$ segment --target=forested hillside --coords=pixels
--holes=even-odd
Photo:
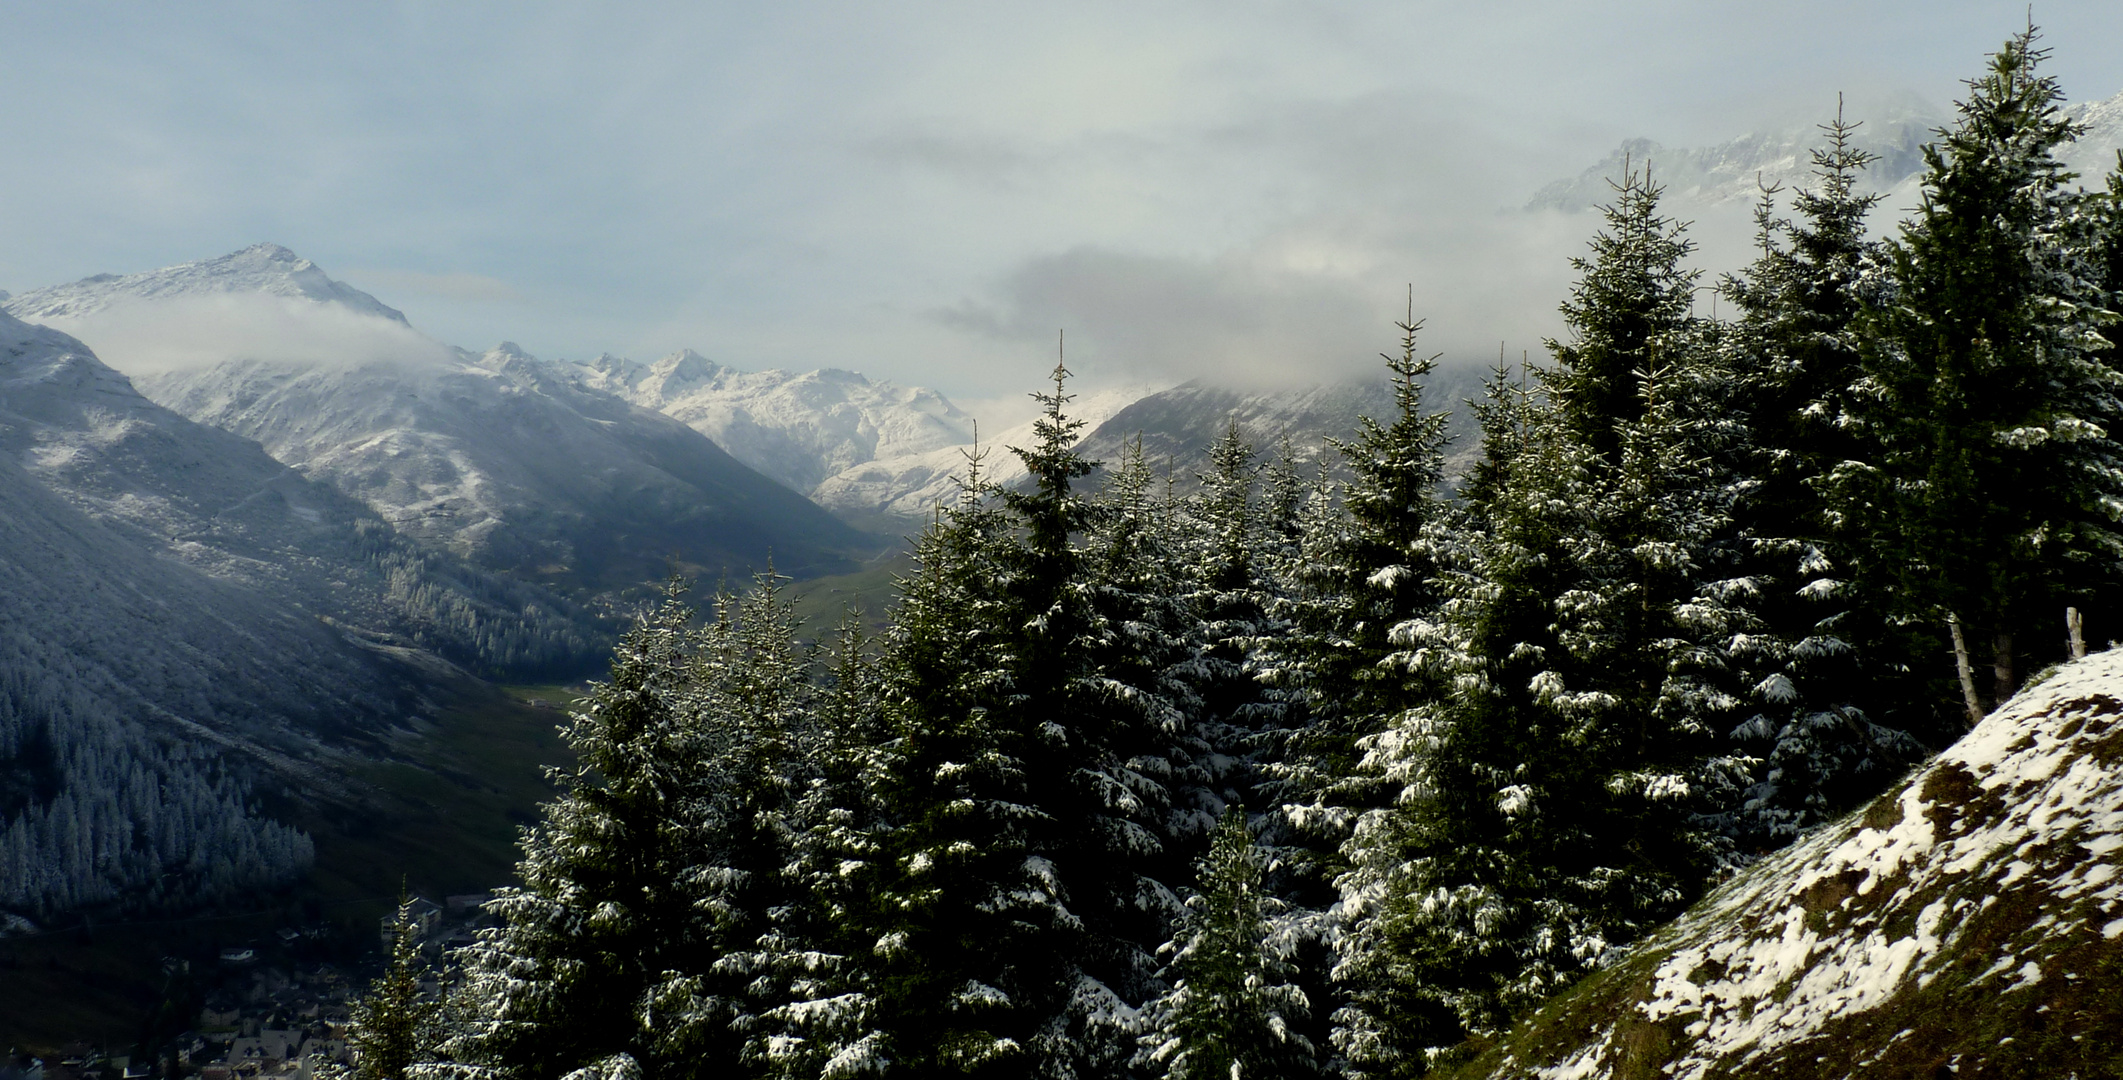
[[[565,730],[580,760],[524,846],[522,880],[490,905],[504,922],[466,951],[449,1022],[368,1028],[421,1076],[1409,1077],[1455,1061],[1664,925],[1744,867],[1872,799],[2015,693],[2030,674],[2111,633],[2123,547],[2123,378],[2112,358],[2123,273],[2123,175],[2088,192],[2056,162],[2075,132],[2031,30],[2003,45],[1925,159],[1923,207],[1888,241],[1871,240],[1851,124],[1826,125],[1810,188],[1762,205],[1759,258],[1715,281],[1689,268],[1690,241],[1643,172],[1619,176],[1541,367],[1496,373],[1472,408],[1481,440],[1457,492],[1443,491],[1446,428],[1413,310],[1389,361],[1393,404],[1336,445],[1343,479],[1258,446],[1232,421],[1193,491],[1174,493],[1137,451],[1113,460],[1093,493],[1062,365],[1021,459],[1030,483],[999,488],[976,472],[921,538],[890,629],[879,641],[796,626],[774,578],[712,599],[702,620],[676,594],[621,642],[608,679]],[[1701,288],[1718,289],[1726,319],[1698,315]]]
[[[249,885],[287,880],[308,862],[309,840],[261,816],[258,795],[294,784],[326,799],[349,795],[338,754],[376,750],[378,734],[423,709],[419,672],[390,658],[428,652],[482,673],[575,671],[602,629],[545,590],[484,575],[455,559],[415,547],[364,507],[270,459],[256,444],[191,422],[152,403],[72,337],[0,314],[0,918],[10,912],[38,919],[91,904],[158,910],[226,897]]]

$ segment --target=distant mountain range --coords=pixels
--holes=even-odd
[[[563,366],[541,362],[508,343],[478,355],[406,337],[396,353],[373,345],[348,357],[274,356],[270,345],[237,336],[226,355],[194,355],[161,370],[150,364],[135,379],[145,394],[183,415],[258,442],[278,460],[359,500],[407,536],[429,542],[488,568],[589,596],[622,592],[680,569],[706,577],[742,576],[768,563],[800,576],[854,568],[848,556],[873,544],[796,493],[741,464],[710,440],[670,416],[586,386]],[[400,314],[281,247],[260,245],[218,259],[123,277],[104,275],[13,297],[5,309],[88,333],[125,318],[149,319],[171,301],[257,295],[297,301],[296,320],[315,310],[404,323]]]
[[[419,726],[431,682],[464,678],[456,668],[576,670],[600,648],[608,631],[548,591],[491,576],[404,538],[363,504],[272,459],[256,443],[185,418],[150,401],[73,337],[0,314],[0,782],[0,908],[33,914],[104,901],[159,904],[211,898],[300,871],[308,841],[259,816],[252,788],[353,804],[362,798],[345,762],[385,752],[393,731]]]
[[[1622,177],[1624,168],[1652,168],[1654,181],[1665,187],[1670,209],[1684,217],[1699,209],[1716,207],[1751,208],[1766,185],[1786,189],[1816,187],[1810,152],[1825,144],[1819,126],[1802,125],[1748,134],[1713,146],[1670,149],[1648,139],[1627,139],[1602,160],[1573,177],[1558,180],[1537,191],[1527,208],[1584,212],[1612,201],[1611,181]],[[1888,226],[1914,208],[1924,163],[1922,150],[1952,118],[1921,102],[1903,101],[1874,116],[1848,115],[1846,119],[1861,123],[1852,139],[1855,145],[1880,157],[1859,176],[1861,190],[1884,194],[1877,225]],[[2066,109],[2067,116],[2084,127],[2084,133],[2059,156],[2087,188],[2101,189],[2123,146],[2123,92],[2105,100],[2075,104]]]

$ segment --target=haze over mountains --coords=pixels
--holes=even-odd
[[[1527,201],[1526,211],[1589,212],[1610,201],[1614,190],[1608,183],[1626,168],[1650,168],[1655,181],[1665,189],[1663,204],[1669,216],[1692,223],[1691,233],[1703,246],[1705,257],[1697,261],[1715,273],[1733,269],[1752,254],[1753,212],[1764,187],[1779,188],[1778,207],[1788,211],[1792,190],[1816,186],[1810,154],[1823,143],[1818,124],[1800,124],[1754,132],[1708,147],[1668,148],[1646,138],[1629,139],[1574,177],[1561,178],[1541,188]],[[1869,221],[1874,234],[1887,235],[1919,205],[1924,148],[1948,122],[1947,113],[1919,99],[1892,100],[1873,114],[1849,110],[1844,119],[1859,124],[1852,143],[1879,158],[1858,175],[1858,190],[1882,196]],[[2064,113],[2086,130],[2058,156],[2087,189],[2101,189],[2123,146],[2123,92],[2109,98],[2070,105]]]

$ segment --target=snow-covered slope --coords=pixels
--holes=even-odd
[[[755,469],[809,495],[813,501],[847,519],[881,527],[916,522],[954,495],[976,441],[987,450],[982,465],[997,482],[1008,484],[1024,478],[1021,463],[1005,448],[1031,439],[1031,422],[1001,431],[977,432],[974,419],[931,388],[900,386],[842,369],[743,372],[686,349],[648,366],[608,355],[584,364],[566,365],[570,378],[586,388],[606,390],[682,420]],[[1086,422],[1088,431],[1159,387],[1131,385],[1080,395],[1070,403],[1070,414]]]
[[[966,442],[971,439],[971,419],[934,390],[873,381],[850,370],[826,369],[797,373],[774,370],[747,373],[717,363],[687,349],[646,367],[608,355],[583,366],[585,383],[615,390],[636,404],[664,412],[692,426],[744,463],[796,490],[809,493],[832,474],[869,461],[922,453]]]
[[[976,446],[969,431],[965,441],[878,458],[849,466],[827,477],[811,490],[814,502],[852,519],[912,522],[927,516],[939,505],[958,496],[960,480],[966,475],[970,453],[980,452],[983,475],[998,484],[1013,485],[1028,476],[1022,462],[1009,447],[1029,448],[1034,440],[1034,420],[997,433],[979,432]],[[1150,393],[1151,387],[1128,386],[1080,395],[1068,404],[1068,415],[1084,422],[1089,433]]]
[[[282,248],[262,244],[222,258],[123,277],[105,275],[13,297],[5,307],[23,318],[44,320],[112,348],[112,361],[154,399],[187,416],[261,443],[272,456],[372,507],[402,533],[522,578],[599,592],[662,578],[676,566],[696,573],[741,575],[769,560],[794,573],[844,568],[838,549],[861,541],[833,517],[738,462],[678,420],[628,402],[506,344],[479,356],[433,343],[405,325],[401,315]],[[183,348],[168,348],[168,337],[185,337]]]
[[[1340,462],[1325,440],[1353,438],[1362,416],[1390,424],[1396,408],[1391,386],[1382,379],[1371,382],[1326,384],[1271,391],[1243,391],[1213,386],[1198,380],[1140,398],[1098,425],[1080,445],[1087,457],[1108,463],[1119,459],[1140,436],[1145,459],[1158,469],[1168,466],[1183,490],[1207,469],[1208,450],[1234,419],[1262,458],[1276,454],[1286,436],[1299,463],[1319,460],[1323,452],[1331,465]],[[1480,396],[1480,372],[1457,367],[1435,371],[1425,383],[1425,409],[1449,411],[1448,474],[1455,474],[1474,449],[1479,435],[1463,399]]]
[[[423,655],[382,643],[406,622],[391,598],[391,570],[405,570],[408,586],[433,586],[365,509],[275,463],[255,444],[192,422],[150,403],[74,338],[0,314],[0,908],[37,916],[87,903],[183,904],[295,874],[308,859],[309,840],[257,817],[247,784],[260,796],[287,787],[325,798],[349,789],[335,763],[422,709],[418,675],[387,657]],[[370,631],[358,640],[326,620]]]
[[[1461,1074],[1500,1077],[1709,1077],[2113,1076],[2123,1062],[2123,812],[2123,649],[2074,662],[2027,689],[1891,794],[1746,870],[1674,924],[1529,1018]]]
[[[366,293],[329,278],[317,265],[276,244],[261,243],[221,257],[125,276],[102,274],[68,284],[38,289],[11,297],[0,295],[10,313],[23,320],[42,324],[81,319],[130,301],[223,295],[262,295],[338,305],[352,311],[405,324],[404,316]]]
[[[1609,182],[1622,176],[1625,165],[1639,171],[1648,164],[1670,200],[1695,205],[1739,204],[1750,208],[1760,195],[1760,185],[1815,186],[1810,153],[1822,144],[1822,133],[1811,125],[1748,134],[1715,146],[1670,149],[1648,139],[1630,139],[1575,177],[1553,182],[1535,194],[1528,208],[1584,211],[1612,202],[1614,191]],[[1849,117],[1863,122],[1853,139],[1857,146],[1881,157],[1859,176],[1864,191],[1891,191],[1923,168],[1921,148],[1947,120],[1926,106],[1908,104],[1879,118]]]
[[[396,719],[402,673],[373,670],[375,653],[320,621],[327,618],[368,642],[424,646],[468,666],[573,665],[596,647],[598,634],[565,614],[566,606],[537,590],[494,579],[410,544],[362,504],[273,460],[257,443],[184,418],[150,401],[74,338],[0,314],[0,455],[12,471],[16,502],[7,508],[17,542],[0,552],[9,568],[28,575],[6,593],[11,624],[109,669],[107,681],[161,707],[186,709],[263,737],[289,727],[357,734],[379,719]],[[481,641],[513,641],[514,656],[481,655]],[[110,574],[141,582],[111,594]],[[172,633],[142,632],[143,619]],[[106,611],[90,598],[116,596]]]
[[[697,432],[670,417],[576,385],[510,343],[481,354],[459,353],[455,363],[435,366],[374,363],[335,365],[242,361],[142,378],[142,390],[185,415],[258,441],[278,459],[363,501],[407,534],[438,543],[483,565],[528,577],[599,589],[622,588],[662,577],[673,563],[697,572],[743,574],[773,558],[781,568],[798,573],[840,566],[839,548],[857,542],[846,527],[797,494],[742,465]]]
[[[315,534],[331,529],[323,517],[345,508],[249,443],[183,419],[149,402],[76,340],[0,315],[0,517],[8,536],[0,557],[6,604],[0,630],[38,654],[63,653],[84,689],[117,702],[174,711],[235,738],[274,739],[312,724],[356,727],[395,714],[384,674],[327,626],[278,599]],[[339,685],[341,693],[312,695],[320,685]]]

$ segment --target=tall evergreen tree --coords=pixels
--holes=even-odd
[[[1556,363],[1543,382],[1570,437],[1611,468],[1619,465],[1621,424],[1644,416],[1649,400],[1642,381],[1664,361],[1669,367],[1690,344],[1696,326],[1691,312],[1699,273],[1683,266],[1695,247],[1685,234],[1685,225],[1658,212],[1662,189],[1653,183],[1648,162],[1640,175],[1625,164],[1625,175],[1605,216],[1605,228],[1592,238],[1590,257],[1574,257],[1570,264],[1580,275],[1561,309],[1572,338],[1545,342]]]
[[[771,567],[744,593],[718,592],[710,621],[691,634],[676,716],[691,749],[684,799],[664,810],[691,843],[673,884],[688,902],[686,937],[694,938],[691,963],[667,965],[645,993],[639,1013],[656,1034],[655,1053],[668,1072],[710,1065],[725,1071],[764,1033],[778,1027],[764,1015],[784,1005],[787,990],[778,978],[809,949],[800,920],[807,883],[797,871],[796,790],[812,766],[794,756],[813,705],[812,658],[795,640],[796,618]]]
[[[1733,827],[1751,847],[1777,843],[1868,798],[1915,758],[1919,748],[1907,734],[1874,718],[1892,719],[1922,693],[1898,673],[1909,669],[1908,638],[1885,620],[1886,598],[1879,588],[1864,588],[1879,575],[1856,565],[1869,551],[1846,515],[1832,510],[1836,468],[1862,451],[1852,429],[1841,423],[1860,364],[1854,324],[1870,291],[1879,290],[1878,243],[1867,236],[1865,218],[1880,196],[1857,192],[1858,173],[1874,158],[1851,141],[1856,127],[1839,113],[1812,157],[1818,186],[1795,193],[1796,220],[1776,217],[1772,191],[1765,191],[1757,212],[1759,256],[1744,272],[1724,278],[1719,289],[1742,313],[1716,341],[1726,378],[1720,394],[1725,410],[1747,430],[1730,444],[1727,465],[1749,482],[1734,506],[1734,558],[1754,581],[1750,606],[1763,622],[1730,657],[1753,692],[1752,715],[1733,733],[1743,748],[1764,758],[1760,779],[1734,813]]]
[[[522,834],[521,885],[499,890],[490,907],[504,922],[463,952],[469,1021],[448,1043],[449,1056],[523,1080],[553,1080],[585,1070],[590,1076],[674,1075],[703,1063],[663,1058],[664,1025],[644,1007],[666,972],[703,972],[703,943],[685,883],[699,840],[674,810],[694,798],[704,767],[697,741],[681,720],[677,699],[684,692],[687,627],[693,617],[675,582],[653,613],[619,642],[608,681],[594,687],[589,708],[571,715],[561,734],[577,757],[574,767],[552,771],[562,793],[546,807],[543,821]]]
[[[1411,664],[1397,630],[1433,615],[1439,598],[1434,585],[1451,540],[1441,492],[1445,413],[1425,409],[1422,380],[1434,370],[1437,356],[1421,354],[1411,301],[1398,356],[1381,354],[1392,378],[1396,412],[1387,424],[1364,416],[1353,439],[1334,443],[1351,475],[1338,497],[1312,499],[1292,574],[1297,594],[1282,601],[1291,629],[1258,660],[1262,680],[1280,688],[1285,701],[1303,711],[1285,719],[1287,738],[1268,753],[1266,792],[1276,803],[1275,841],[1314,864],[1313,888],[1325,887],[1342,865],[1340,850],[1361,813],[1391,800],[1390,781],[1359,769],[1363,740],[1378,733],[1424,696],[1419,664]],[[1306,900],[1324,908],[1327,894],[1314,893]]]
[[[2115,523],[2123,508],[2123,457],[2109,434],[2123,418],[2116,371],[2098,358],[2102,327],[2112,321],[2085,246],[2074,233],[2084,198],[2055,154],[2077,131],[2061,110],[2058,82],[2038,69],[2046,56],[2032,27],[2006,41],[1971,87],[1956,122],[1926,149],[1922,206],[1888,249],[1896,291],[1863,321],[1863,372],[1851,411],[1875,445],[1842,479],[1852,516],[1870,513],[1876,557],[1902,617],[1951,631],[1962,659],[1962,693],[1970,721],[2017,689],[2027,628],[2053,626],[2068,582],[2104,575],[2123,551]],[[1993,661],[1988,694],[1967,672],[1969,655]]]
[[[385,972],[371,983],[368,993],[352,1005],[347,1041],[357,1055],[353,1074],[357,1080],[407,1080],[413,1066],[434,1060],[439,1042],[446,1036],[441,1003],[423,997],[419,981],[428,968],[422,959],[410,899],[402,891],[392,927],[392,944]]]
[[[865,931],[882,921],[875,902],[885,827],[875,794],[890,746],[881,673],[861,624],[850,613],[837,630],[826,679],[813,698],[810,716],[795,732],[798,759],[804,763],[802,794],[790,812],[791,862],[784,872],[794,893],[786,905],[772,912],[772,927],[761,939],[760,998],[770,1004],[749,1027],[744,1055],[748,1067],[763,1076],[800,1080],[860,1075],[882,1068],[881,1046],[864,959],[874,941]]]
[[[1691,275],[1678,264],[1689,248],[1679,226],[1658,215],[1658,190],[1635,174],[1625,179],[1564,313],[1578,340],[1555,348],[1558,367],[1539,372],[1543,400],[1525,401],[1499,380],[1481,411],[1489,444],[1482,502],[1469,506],[1464,556],[1439,577],[1446,600],[1439,617],[1403,625],[1396,660],[1424,673],[1438,689],[1367,743],[1366,770],[1395,784],[1394,807],[1366,816],[1353,841],[1343,892],[1354,915],[1341,976],[1353,991],[1336,1036],[1358,1077],[1417,1074],[1470,1033],[1490,1032],[1692,900],[1723,856],[1708,814],[1734,795],[1736,765],[1716,752],[1739,704],[1721,645],[1753,627],[1718,545],[1730,533],[1734,482],[1716,463],[1730,427],[1709,405],[1718,378],[1684,305]]]
[[[1141,1062],[1171,1080],[1293,1080],[1319,1074],[1314,1047],[1301,1032],[1311,1004],[1294,981],[1295,967],[1283,952],[1270,920],[1275,901],[1264,890],[1261,862],[1241,808],[1233,807],[1225,814],[1200,865],[1200,892],[1188,900],[1188,912],[1180,931],[1167,946],[1173,990],[1145,1008],[1147,1031]]]
[[[883,896],[877,987],[884,1051],[908,1075],[1094,1076],[1118,1066],[1132,1050],[1128,1014],[1156,985],[1151,949],[1165,936],[1172,893],[1156,876],[1168,799],[1153,749],[1168,708],[1110,640],[1116,628],[1098,612],[1096,579],[1078,539],[1095,521],[1096,509],[1072,485],[1092,467],[1072,450],[1081,423],[1066,416],[1066,369],[1059,365],[1031,446],[1016,451],[1030,473],[1028,487],[991,493],[976,483],[916,548],[922,571],[908,580],[890,653],[888,684],[900,727],[884,780],[887,810],[896,820]]]

